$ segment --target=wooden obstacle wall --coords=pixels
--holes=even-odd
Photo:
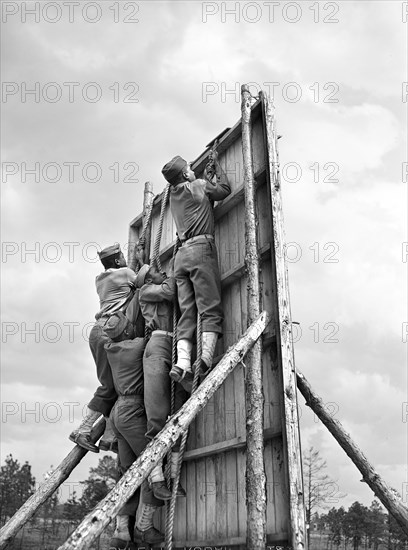
[[[262,98],[252,106],[252,137],[253,167],[256,183],[258,242],[261,264],[261,307],[270,313],[273,320],[263,338],[264,431],[265,443],[264,459],[267,482],[267,543],[294,548],[304,548],[304,522],[295,378],[289,373],[285,373],[280,346],[288,343],[282,342],[282,328],[279,318],[278,293],[279,275],[277,271],[274,233],[271,179],[271,148],[268,144],[266,106]],[[180,481],[187,489],[187,498],[177,500],[174,530],[175,547],[214,546],[245,548],[247,522],[245,501],[246,439],[245,412],[245,365],[240,365],[231,375],[191,425]],[[224,315],[223,336],[218,342],[215,355],[221,356],[247,329],[247,284],[244,261],[245,255],[244,200],[241,125],[240,121],[220,138],[218,149],[220,163],[228,177],[232,191],[231,195],[215,206],[216,229],[215,234],[221,275]],[[168,206],[165,215],[159,256],[165,268],[172,253],[176,237],[175,226]],[[142,228],[142,214],[130,223],[129,250],[136,244]],[[162,195],[155,198],[152,216],[151,251],[157,231]],[[208,149],[192,164],[197,177],[201,177],[208,155]],[[167,182],[163,179],[158,185],[163,189]],[[289,398],[289,407],[283,402]]]

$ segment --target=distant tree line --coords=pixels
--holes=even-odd
[[[319,510],[327,510],[333,498],[333,487],[337,487],[336,483],[325,474],[326,463],[312,447],[304,454],[304,474],[305,498],[309,545],[309,550],[408,550],[408,538],[393,517],[388,514],[375,499],[369,508],[358,502],[354,502],[346,512],[345,507],[333,508],[319,515]],[[91,468],[88,479],[82,482],[83,488],[81,497],[74,492],[66,502],[60,504],[57,491],[38,509],[28,529],[22,530],[12,547],[18,550],[26,547],[31,548],[30,542],[36,534],[37,548],[48,549],[55,548],[56,541],[64,541],[76,526],[95,505],[108,494],[118,479],[118,471],[116,460],[110,456],[104,456],[95,468]],[[9,454],[0,470],[0,525],[4,525],[35,491],[35,479],[32,475],[30,463],[21,464]],[[99,548],[99,540],[94,543],[91,548]],[[344,497],[336,489],[336,498]]]
[[[92,510],[97,503],[107,495],[117,480],[117,468],[115,459],[109,456],[105,456],[99,462],[97,467],[91,468],[88,479],[80,483],[84,486],[80,497],[74,492],[66,502],[59,503],[58,490],[40,506],[31,521],[21,529],[12,543],[7,547],[11,550],[22,550],[26,548],[40,548],[44,550],[50,550],[56,548],[63,542],[82,520],[87,513]],[[10,454],[5,460],[5,464],[0,469],[0,526],[4,525],[35,491],[36,481],[31,472],[31,466],[27,461],[22,465]],[[101,548],[98,538],[91,547],[95,549]],[[109,526],[106,531],[106,535],[114,528]]]
[[[364,549],[381,550],[408,550],[408,538],[394,518],[384,510],[378,501],[374,500],[369,508],[356,501],[346,511],[344,507],[330,509],[327,514],[315,514],[310,525],[310,530],[312,534],[323,534],[327,536],[327,550],[359,550]],[[310,549],[314,547],[313,541],[315,537],[312,535]]]

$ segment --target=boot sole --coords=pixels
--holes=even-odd
[[[82,443],[78,442],[79,436],[73,436],[71,433],[69,436],[69,440],[84,449],[95,453],[99,453],[99,447],[96,446],[92,444],[88,445],[87,443]]]

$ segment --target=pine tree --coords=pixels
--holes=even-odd
[[[6,522],[22,505],[34,492],[35,488],[35,479],[31,473],[31,465],[26,461],[22,466],[10,453],[5,460],[5,465],[0,467],[0,520],[2,524]]]
[[[303,456],[303,476],[305,496],[306,514],[306,521],[309,526],[308,533],[308,546],[310,546],[310,527],[312,515],[319,509],[328,509],[328,503],[335,495],[338,500],[346,495],[339,493],[336,482],[323,472],[327,467],[326,461],[321,458],[320,453],[311,446]]]

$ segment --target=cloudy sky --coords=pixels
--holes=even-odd
[[[166,185],[159,170],[175,153],[195,159],[213,137],[240,118],[239,84],[249,82],[255,95],[261,87],[274,97],[279,131],[283,197],[293,321],[298,322],[294,355],[299,368],[387,482],[408,498],[407,455],[407,247],[407,154],[407,28],[406,3],[389,1],[285,2],[101,2],[2,2],[2,260],[1,463],[10,452],[21,462],[28,460],[38,481],[73,448],[67,439],[98,384],[86,337],[98,307],[93,278],[100,272],[95,249],[116,242],[126,245],[129,221],[141,212],[144,181],[152,180],[156,194]],[[300,399],[302,447],[319,449],[339,490],[348,496],[339,501],[334,494],[331,504],[349,506],[355,499],[369,505],[374,497],[353,464]],[[65,499],[102,455],[88,454],[61,491]]]

